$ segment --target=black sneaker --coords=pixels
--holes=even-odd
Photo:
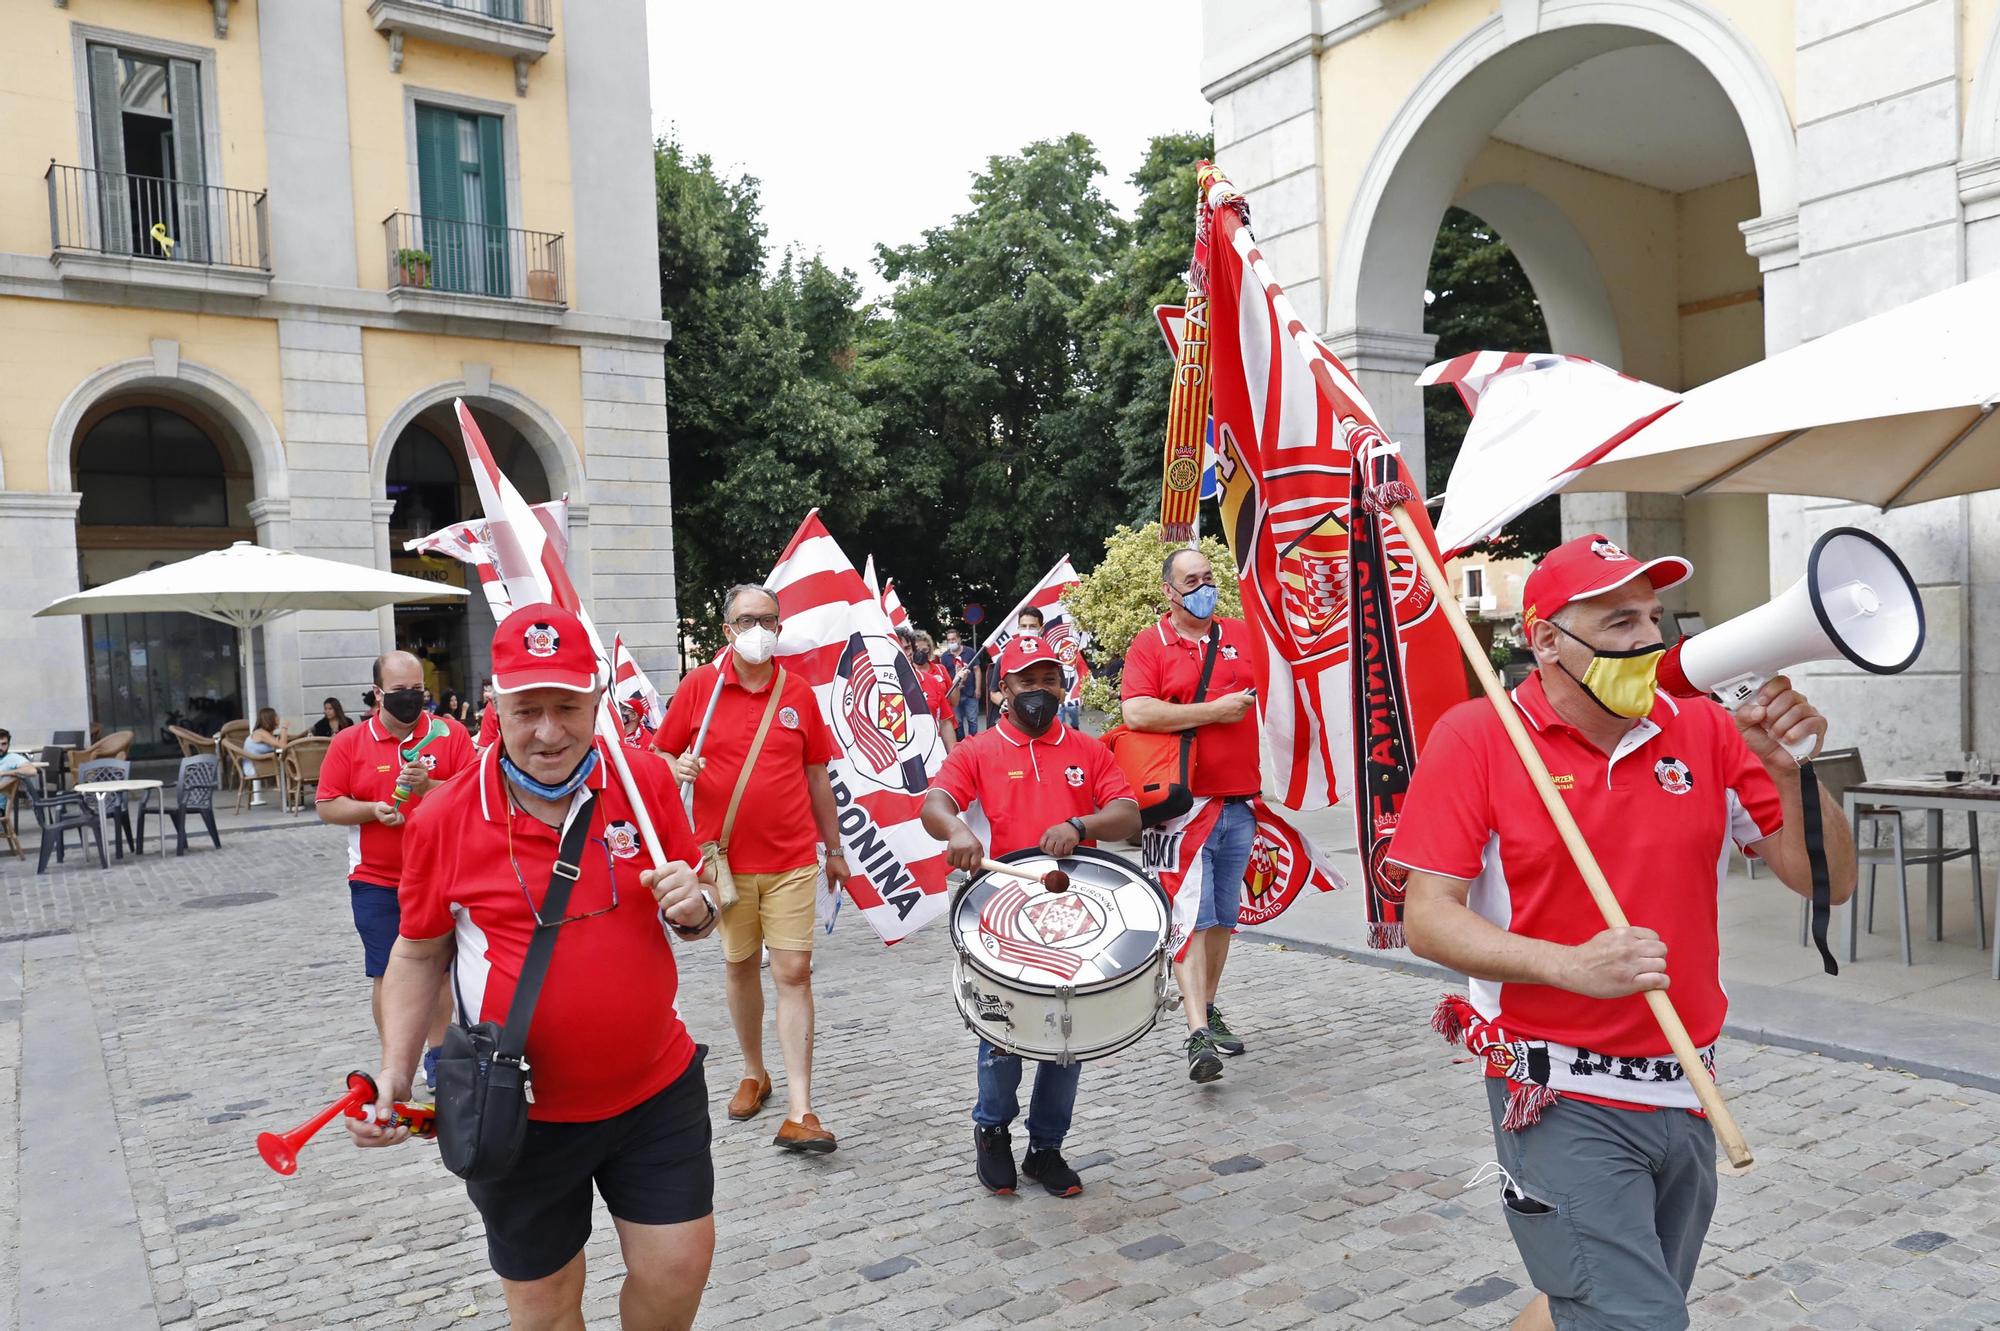
[[[1188,1059],[1190,1079],[1198,1083],[1205,1083],[1217,1080],[1222,1076],[1222,1063],[1213,1040],[1206,1029],[1189,1034],[1185,1047]]]
[[[1003,1127],[988,1128],[975,1126],[975,1142],[978,1180],[991,1192],[997,1195],[1012,1195],[1017,1188],[1017,1173],[1008,1130]]]
[[[1228,1027],[1218,1006],[1210,1004],[1206,1011],[1208,1033],[1216,1047],[1222,1054],[1234,1056],[1245,1052],[1245,1044]]]
[[[1057,1147],[1037,1150],[1030,1150],[1021,1162],[1020,1173],[1030,1180],[1040,1182],[1052,1196],[1069,1197],[1082,1193],[1083,1188],[1079,1175],[1066,1163]]]

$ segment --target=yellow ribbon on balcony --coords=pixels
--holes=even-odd
[[[172,237],[168,235],[163,221],[157,221],[151,225],[149,234],[165,253],[165,257],[172,258],[176,243]]]

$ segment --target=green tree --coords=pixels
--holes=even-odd
[[[853,347],[861,329],[858,286],[852,274],[788,251],[770,273],[755,177],[721,177],[710,159],[666,138],[655,147],[663,313],[675,331],[666,353],[678,591],[684,629],[699,646],[717,640],[721,593],[734,582],[762,580],[805,512],[818,505],[831,529],[844,534],[879,503],[883,467],[874,442],[875,413],[858,399]]]
[[[1090,635],[1089,660],[1099,668],[1125,655],[1134,637],[1156,621],[1165,608],[1160,573],[1167,549],[1159,522],[1154,521],[1135,529],[1121,524],[1103,541],[1104,553],[1092,571],[1063,599],[1079,628]],[[1234,563],[1225,543],[1209,536],[1198,543],[1213,565],[1220,594],[1218,614],[1234,617],[1242,614]],[[1120,720],[1117,686],[1105,675],[1094,675],[1085,683],[1082,698],[1085,705],[1105,711],[1114,725]]]
[[[1532,286],[1504,240],[1479,217],[1456,207],[1448,209],[1438,232],[1429,269],[1424,330],[1437,336],[1435,355],[1440,360],[1478,350],[1547,351],[1550,347],[1546,324]],[[1470,420],[1454,387],[1448,385],[1425,389],[1426,493],[1443,492]],[[1553,497],[1519,515],[1501,536],[1481,547],[1497,554],[1538,556],[1560,541],[1560,514]]]
[[[1081,307],[1095,286],[1110,278],[1128,242],[1129,228],[1098,188],[1102,165],[1086,137],[1072,136],[1031,144],[1019,154],[993,157],[974,182],[968,210],[908,246],[878,248],[878,268],[897,287],[862,339],[860,374],[863,400],[879,415],[879,452],[891,479],[885,501],[859,528],[856,551],[873,551],[918,619],[930,622],[972,600],[1000,613],[1062,553],[1088,554],[1125,512],[1118,459],[1083,403],[1091,388]]]

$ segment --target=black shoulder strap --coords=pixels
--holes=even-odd
[[[540,914],[552,923],[536,925],[496,1051],[500,1057],[518,1059],[524,1050],[530,1025],[573,883],[580,874],[579,864],[591,824],[597,797],[593,792],[573,816],[563,836]]]
[[[1219,650],[1220,624],[1216,623],[1211,625],[1205,648],[1202,669],[1197,688],[1191,701],[1197,703],[1204,701]],[[1189,783],[1192,748],[1195,740],[1195,728],[1189,728],[1181,733],[1179,768],[1180,784],[1186,787]]]

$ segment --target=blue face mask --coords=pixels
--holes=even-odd
[[[1181,606],[1189,614],[1198,619],[1206,620],[1214,614],[1219,600],[1219,588],[1214,585],[1204,585],[1182,595]]]
[[[530,776],[516,765],[503,752],[500,758],[500,766],[506,777],[517,786],[545,800],[553,801],[570,796],[586,782],[597,768],[599,760],[599,752],[594,747],[564,782],[553,785],[543,783]]]

